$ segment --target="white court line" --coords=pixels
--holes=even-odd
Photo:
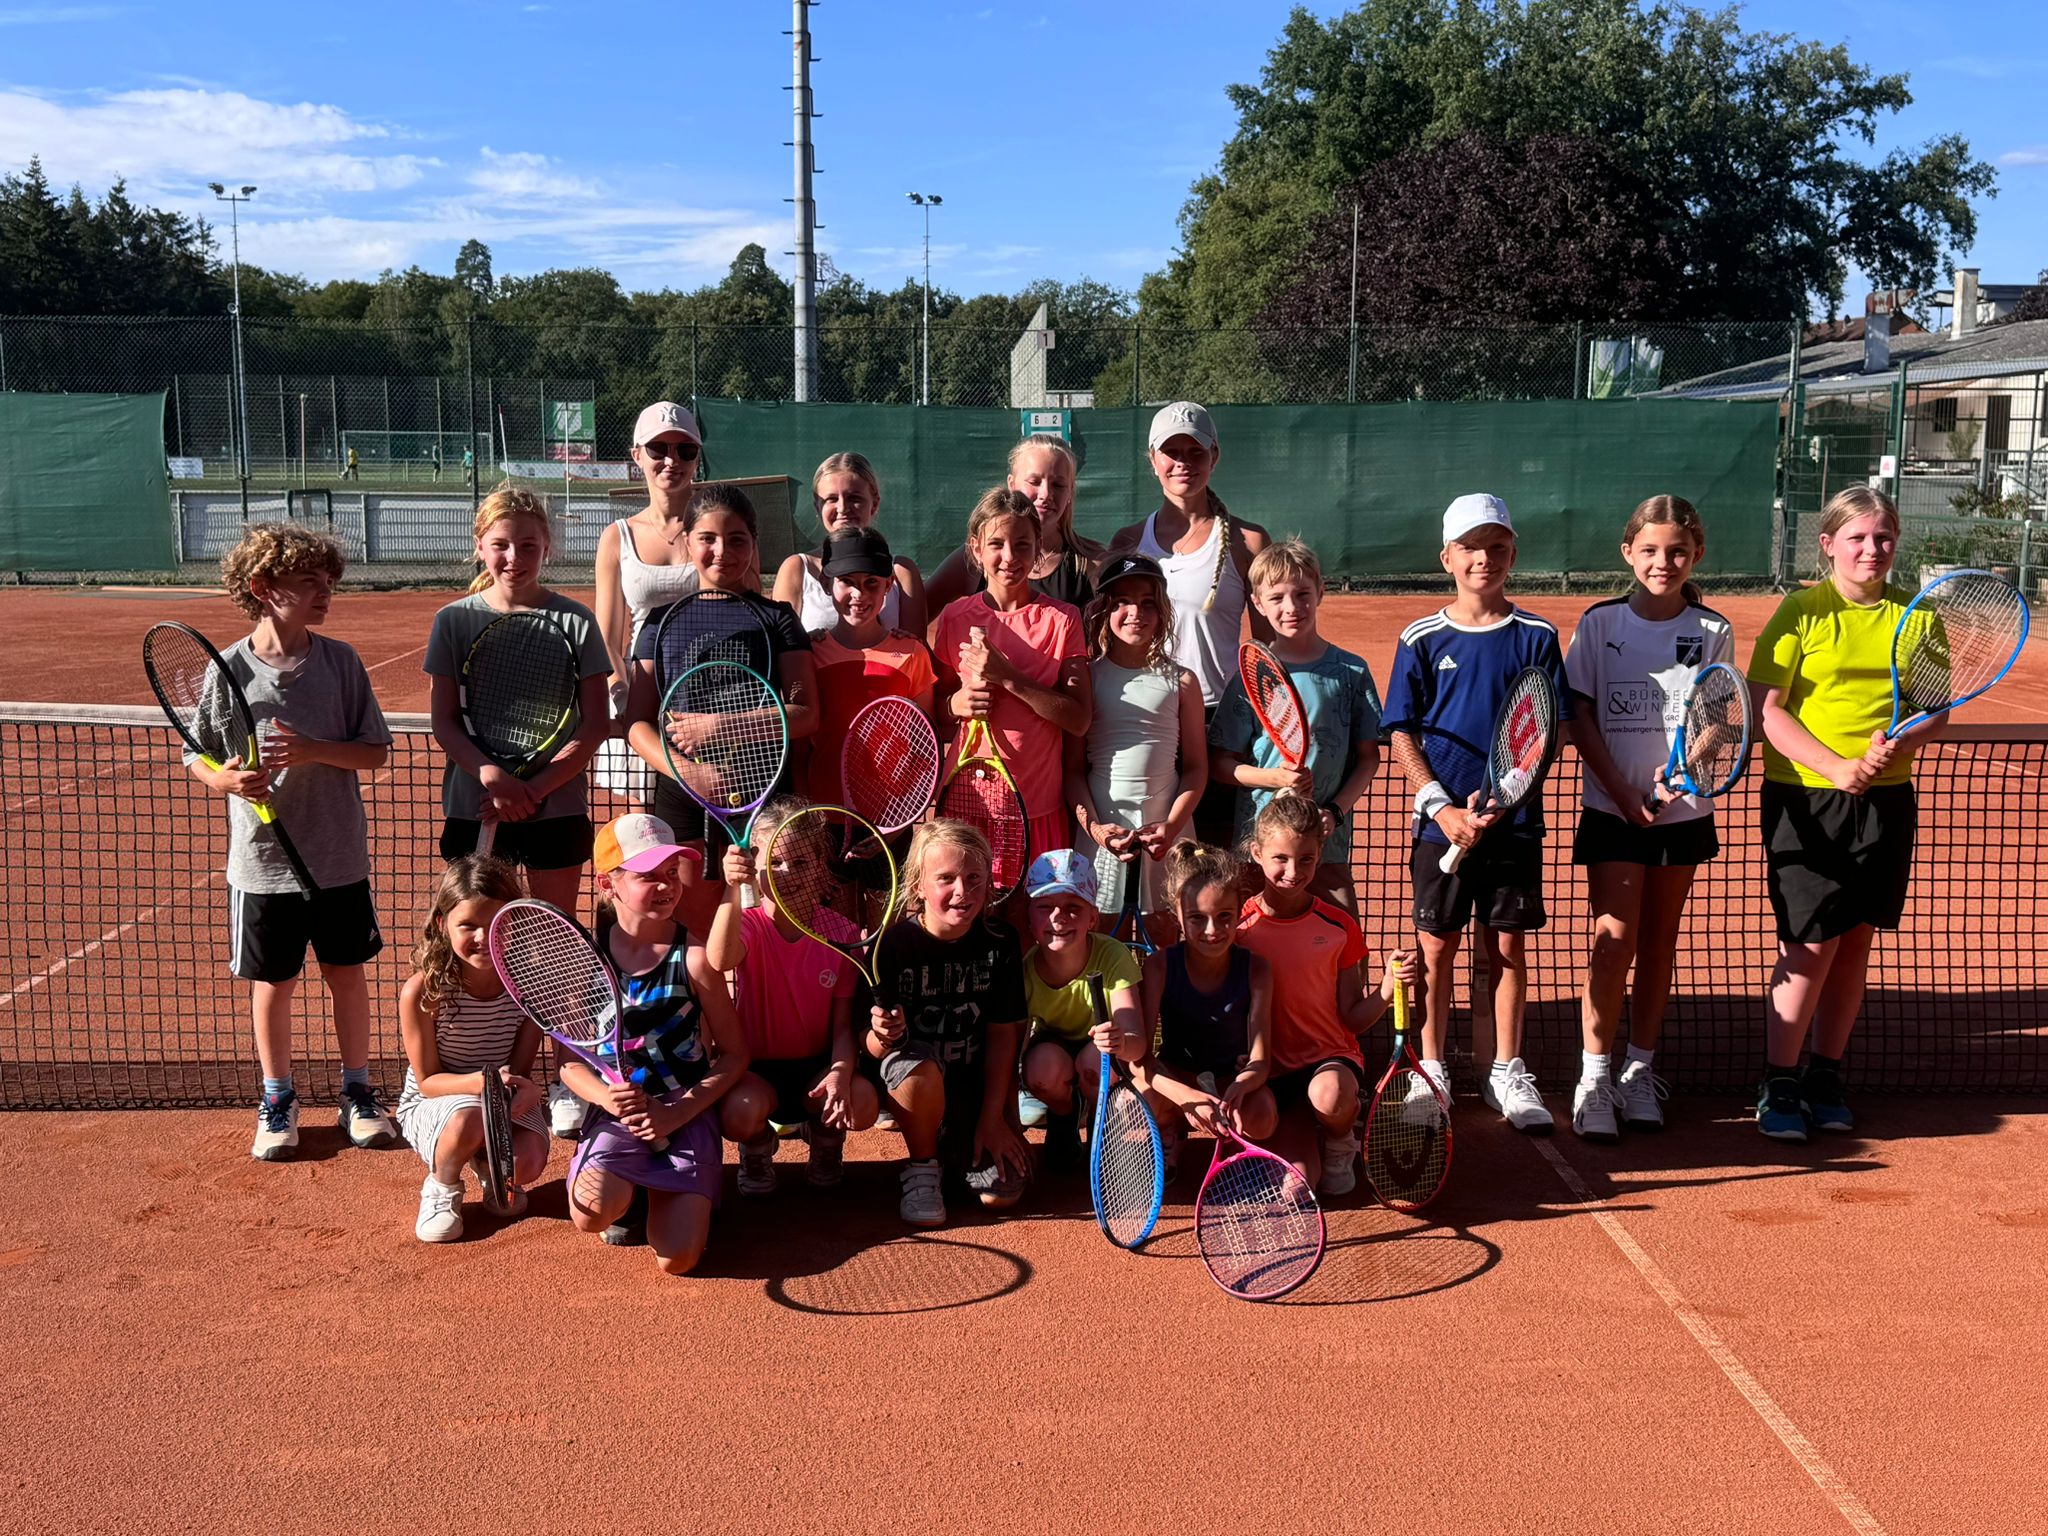
[[[165,906],[158,903],[130,920],[105,931],[97,937],[0,995],[0,1008],[12,1008],[16,1000],[45,985],[79,961],[97,952],[109,944],[152,920]],[[210,877],[202,877],[187,884],[185,890],[190,891],[207,884]]]
[[[365,671],[372,672],[390,664],[424,652],[427,647],[423,644],[373,663],[366,664]]]
[[[1848,1525],[1862,1536],[1886,1536],[1885,1529],[1702,1315],[1590,1189],[1577,1172],[1549,1142],[1537,1140],[1533,1144],[1549,1163],[1572,1195],[1593,1218],[1677,1320],[1691,1333],[1695,1340],[1837,1510]]]

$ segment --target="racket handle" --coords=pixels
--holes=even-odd
[[[644,1090],[653,1081],[649,1068],[642,1067],[634,1070],[630,1077],[630,1081]],[[653,1151],[666,1151],[670,1145],[667,1137],[660,1137],[649,1144]]]
[[[1451,844],[1439,861],[1440,872],[1447,874],[1456,873],[1468,850],[1461,845]]]
[[[480,830],[474,850],[477,856],[488,856],[492,852],[497,824],[495,820],[486,818],[481,821]]]

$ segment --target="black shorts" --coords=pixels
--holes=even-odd
[[[240,979],[273,984],[294,980],[302,974],[309,944],[321,966],[355,966],[369,962],[384,946],[367,880],[346,886],[320,890],[309,899],[297,893],[252,893],[229,888],[229,913],[232,973]]]
[[[678,843],[705,842],[707,835],[707,818],[700,804],[664,775],[656,775],[650,812],[669,825]],[[707,860],[707,868],[716,869],[715,861]],[[722,838],[717,853],[722,856],[724,842]]]
[[[1782,943],[1820,943],[1838,937],[1861,925],[1894,930],[1900,925],[1909,885],[1917,821],[1917,799],[1911,782],[1870,788],[1862,794],[1765,780],[1760,795],[1760,821],[1767,863],[1767,888]]]
[[[1193,834],[1200,842],[1224,849],[1232,849],[1236,840],[1237,786],[1210,780],[1204,787],[1191,819]],[[1204,733],[1215,717],[1215,706],[1204,706]]]
[[[1277,1104],[1283,1112],[1295,1105],[1307,1103],[1310,1082],[1320,1073],[1329,1068],[1340,1068],[1351,1076],[1355,1088],[1362,1091],[1365,1085],[1364,1071],[1360,1064],[1344,1057],[1331,1057],[1269,1078],[1267,1085],[1273,1094]]]
[[[594,843],[594,831],[589,817],[581,814],[498,824],[492,850],[494,856],[516,866],[536,871],[578,868],[589,861]],[[450,818],[445,821],[438,850],[446,861],[474,852],[482,824],[477,820]]]
[[[781,1125],[798,1124],[814,1119],[820,1106],[808,1096],[833,1064],[829,1052],[807,1058],[770,1060],[752,1059],[748,1070],[768,1086],[773,1096],[769,1117]]]
[[[1467,855],[1454,874],[1444,874],[1439,866],[1447,845],[1416,838],[1411,851],[1415,927],[1424,933],[1446,935],[1462,932],[1476,913],[1480,923],[1502,932],[1529,932],[1542,928],[1547,921],[1541,890],[1543,856],[1540,838],[1492,835],[1481,840]]]
[[[1614,814],[1589,808],[1584,810],[1573,842],[1573,863],[1583,866],[1605,863],[1625,863],[1649,868],[1694,866],[1714,859],[1720,850],[1714,817],[1704,816],[1671,823],[1637,827]]]

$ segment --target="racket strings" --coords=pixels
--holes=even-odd
[[[991,766],[972,766],[954,775],[945,788],[938,810],[941,819],[960,820],[981,833],[990,845],[992,855],[991,884],[997,891],[1007,891],[1022,877],[1027,831],[1022,807],[1015,793]]]
[[[1694,686],[1686,708],[1684,764],[1691,781],[1705,789],[1718,789],[1738,774],[1749,751],[1746,686],[1732,672],[1716,667]]]
[[[1305,1280],[1320,1261],[1324,1237],[1322,1217],[1305,1180],[1292,1166],[1270,1155],[1242,1152],[1215,1169],[1202,1193],[1197,1223],[1199,1245],[1209,1271],[1224,1288],[1242,1296],[1278,1295]]]
[[[1503,804],[1512,804],[1528,794],[1548,760],[1557,722],[1557,703],[1553,687],[1539,670],[1527,669],[1512,687],[1491,748],[1492,770]]]
[[[544,635],[517,633],[483,645],[470,657],[465,674],[465,694],[475,740],[493,755],[522,756],[544,747],[559,731],[576,698],[577,681],[569,656],[560,643]]]
[[[1306,756],[1307,727],[1298,695],[1285,671],[1271,655],[1262,650],[1248,648],[1241,660],[1241,678],[1260,718],[1278,749],[1288,758],[1298,760]]]
[[[241,728],[230,680],[221,673],[208,649],[193,636],[180,629],[165,627],[152,630],[146,638],[145,666],[163,701],[194,740],[215,750],[210,754],[231,757],[246,751],[246,730]]]
[[[1417,1092],[1418,1074],[1411,1068],[1392,1073],[1369,1114],[1364,1158],[1368,1178],[1383,1201],[1393,1205],[1427,1202],[1442,1185],[1448,1157],[1444,1109],[1432,1091]]]
[[[1900,675],[1905,695],[1917,709],[1932,712],[1984,689],[2002,673],[2025,634],[2024,598],[2006,582],[1989,576],[1955,576],[1942,582],[1915,607],[1918,622],[1910,626]]]
[[[904,699],[900,710],[888,707],[896,701],[883,700],[861,712],[849,730],[842,756],[842,784],[850,809],[886,831],[904,827],[917,820],[931,803],[941,760],[935,734],[916,705]]]
[[[690,673],[683,686],[682,712],[711,719],[695,746],[685,754],[690,761],[713,770],[708,782],[689,786],[699,798],[719,808],[738,809],[758,803],[771,791],[781,774],[787,750],[787,726],[778,699],[764,681],[743,666],[712,662]]]
[[[545,1029],[587,1050],[608,1049],[616,1020],[617,1000],[600,960],[583,934],[566,918],[524,907],[506,908],[497,921],[493,934],[501,974],[519,1005]]]
[[[1127,1248],[1143,1239],[1161,1196],[1160,1169],[1155,1155],[1154,1126],[1142,1098],[1127,1085],[1117,1084],[1110,1089],[1104,1104],[1095,1156],[1096,1194],[1101,1221],[1111,1238]]]
[[[751,608],[743,599],[699,594],[686,597],[675,605],[659,631],[656,644],[658,683],[664,691],[693,668],[715,660],[765,671],[769,661],[764,633]]]

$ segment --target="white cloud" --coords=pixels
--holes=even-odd
[[[121,14],[124,8],[113,6],[43,6],[36,7],[0,9],[0,26],[24,26],[95,22],[112,19]]]
[[[501,200],[511,202],[554,201],[589,198],[598,194],[599,187],[588,179],[551,170],[548,156],[531,152],[500,153],[485,145],[481,150],[482,164],[468,175],[469,184]]]
[[[1960,55],[1930,61],[1927,68],[1983,79],[1998,79],[2020,74],[2033,75],[2042,68],[2043,61],[2018,57],[1975,55]]]
[[[2048,166],[2048,143],[2009,151],[1999,156],[1999,163],[2006,166],[2025,167]]]

